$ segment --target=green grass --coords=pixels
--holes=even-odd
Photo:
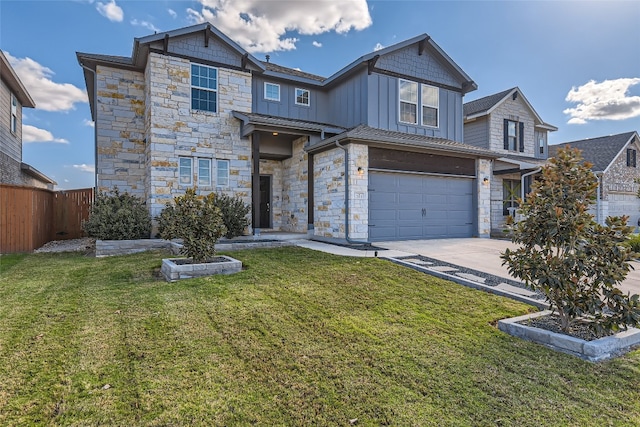
[[[162,254],[154,253],[98,259],[68,254],[45,254],[1,258],[0,296],[0,425],[102,425],[137,426],[194,425],[346,425],[357,417],[359,426],[444,426],[640,426],[640,352],[595,365],[503,334],[495,327],[496,320],[526,313],[531,307],[444,281],[381,260],[338,257],[297,248],[233,252],[247,267],[239,274],[167,283],[157,278]]]

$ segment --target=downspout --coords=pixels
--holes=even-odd
[[[353,244],[357,244],[370,245],[370,242],[366,241],[356,241],[352,240],[349,236],[349,175],[349,155],[348,148],[340,145],[339,141],[335,141],[335,145],[343,150],[344,150],[345,157],[344,161],[345,167],[344,173],[345,179],[345,238],[348,243]]]
[[[527,173],[522,175],[521,178],[521,200],[524,201],[525,199],[525,178],[540,172],[543,168],[539,167],[533,171]]]
[[[94,175],[94,198],[98,190],[98,172],[97,165],[98,161],[97,144],[97,72],[90,68],[79,62],[80,66],[84,69],[92,73],[94,77],[94,111],[92,111],[93,115],[94,125],[94,163],[96,171]]]
[[[596,198],[596,221],[598,224],[602,224],[601,219],[602,221],[601,214],[601,182],[602,174],[594,173],[597,179]]]

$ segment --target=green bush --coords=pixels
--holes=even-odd
[[[575,320],[584,319],[597,334],[610,330],[624,329],[628,326],[637,326],[640,322],[640,304],[638,295],[626,295],[617,287],[625,278],[631,267],[629,262],[633,254],[631,248],[625,244],[633,228],[626,225],[627,217],[607,217],[606,226],[596,223],[588,210],[596,198],[597,179],[591,170],[591,164],[583,162],[579,150],[561,149],[557,155],[543,168],[541,179],[532,184],[530,193],[518,210],[525,219],[510,226],[513,242],[523,245],[515,250],[506,250],[501,256],[511,275],[522,280],[533,289],[543,292],[551,306],[558,314],[564,331],[568,331]]]
[[[120,193],[116,186],[111,191],[107,192],[100,191],[91,207],[89,217],[83,224],[83,229],[90,237],[106,240],[122,240],[150,238],[151,220],[149,212],[143,201],[138,197],[127,192]]]
[[[185,194],[174,198],[174,205],[167,204],[158,218],[159,235],[164,239],[183,239],[182,254],[190,258],[197,263],[205,262],[215,255],[215,245],[220,237],[227,232],[220,210],[215,204],[216,195],[212,193],[204,197],[197,196],[195,188],[187,190]]]
[[[217,193],[215,200],[215,205],[220,209],[225,226],[227,230],[225,237],[230,239],[231,238],[242,235],[249,224],[249,220],[247,216],[251,209],[250,205],[245,205],[240,198],[236,196],[232,197],[222,193]]]

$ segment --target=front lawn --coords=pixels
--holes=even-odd
[[[97,259],[69,254],[43,254],[0,258],[0,425],[83,425],[154,426],[177,425],[349,425],[352,419],[357,426],[381,425],[594,426],[640,426],[640,350],[619,359],[595,365],[509,336],[496,329],[496,320],[526,313],[528,306],[441,280],[381,260],[338,257],[299,248],[232,252],[247,268],[236,275],[196,279],[169,284],[159,279],[160,253]]]

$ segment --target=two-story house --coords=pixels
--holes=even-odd
[[[56,183],[51,179],[27,163],[22,162],[22,108],[35,108],[35,103],[2,51],[0,51],[0,184],[4,184],[48,189],[52,190]]]
[[[594,215],[598,223],[603,224],[608,216],[620,216],[625,215],[629,216],[628,224],[632,226],[640,225],[640,198],[638,198],[638,180],[640,180],[640,169],[637,162],[637,153],[640,149],[640,137],[636,131],[619,134],[573,141],[550,146],[550,157],[556,156],[557,150],[568,146],[579,149],[584,160],[592,164],[592,170],[598,179],[597,199],[594,208]]]
[[[135,39],[131,57],[78,53],[78,60],[84,71],[96,133],[96,177],[98,190],[115,186],[143,197],[154,217],[176,195],[195,185],[202,194],[215,191],[238,195],[252,206],[252,229],[256,235],[262,230],[301,232],[318,239],[366,241],[444,237],[489,236],[491,161],[500,157],[488,149],[463,143],[463,95],[476,89],[476,85],[427,34],[363,56],[326,78],[258,60],[210,24],[202,24]]]
[[[548,140],[548,133],[556,131],[557,127],[544,122],[518,87],[465,103],[464,108],[464,143],[490,150],[499,156],[493,162],[491,181],[491,234],[502,235],[507,216],[514,216],[517,206],[517,199],[525,197],[533,177],[546,162],[549,155]]]

